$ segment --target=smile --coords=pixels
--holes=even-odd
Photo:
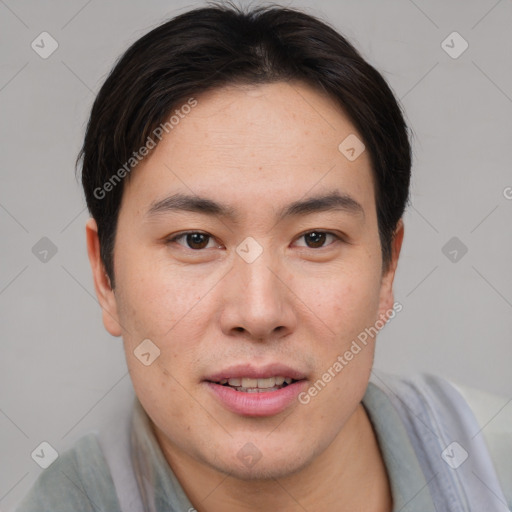
[[[277,391],[295,382],[293,378],[280,376],[264,378],[251,378],[247,377],[239,378],[222,379],[218,384],[229,387],[237,391],[249,393],[256,393]]]

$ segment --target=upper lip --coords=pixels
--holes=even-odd
[[[206,377],[205,380],[214,382],[218,382],[224,379],[237,378],[245,378],[261,379],[279,376],[291,378],[294,380],[301,380],[307,377],[304,373],[291,367],[278,363],[272,363],[264,366],[257,367],[249,364],[242,364],[230,366]]]

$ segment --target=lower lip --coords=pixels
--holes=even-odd
[[[275,415],[285,410],[295,401],[297,402],[299,393],[304,390],[307,385],[306,380],[300,380],[292,383],[276,391],[260,392],[251,393],[238,391],[229,387],[211,382],[206,382],[209,388],[226,408],[237,414],[249,416],[270,416]]]

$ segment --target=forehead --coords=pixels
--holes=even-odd
[[[196,106],[180,111],[179,104],[170,115],[175,114],[173,126],[149,156],[136,166],[125,189],[123,201],[135,202],[139,208],[150,205],[176,191],[190,195],[197,194],[204,197],[215,196],[224,202],[235,201],[248,208],[256,198],[288,201],[308,194],[329,193],[336,189],[340,194],[360,197],[358,202],[373,201],[374,182],[368,152],[364,151],[355,159],[348,159],[344,141],[356,142],[362,138],[344,112],[332,99],[301,82],[278,82],[273,84],[230,86],[213,90],[195,97]]]

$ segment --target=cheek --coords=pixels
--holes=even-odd
[[[202,280],[188,277],[186,269],[172,268],[162,255],[155,256],[151,251],[133,250],[118,259],[118,268],[119,282],[122,320],[130,332],[127,337],[131,337],[133,332],[137,335],[156,340],[166,340],[178,335],[183,325],[190,325],[190,314],[200,302],[205,292],[206,283]]]
[[[361,273],[366,278],[341,279],[331,282],[328,289],[317,303],[318,316],[329,328],[329,337],[314,346],[317,360],[314,378],[306,392],[305,400],[309,400],[317,412],[318,420],[315,420],[316,430],[325,428],[321,418],[331,417],[333,433],[343,424],[362,398],[366,389],[374,359],[374,341],[371,336],[379,303],[379,281],[377,277]],[[336,412],[333,412],[333,403],[337,403]]]
[[[206,317],[201,298],[205,293],[206,284],[196,280],[186,280],[183,273],[172,271],[163,263],[147,265],[143,264],[144,258],[133,254],[130,259],[126,254],[118,266],[118,309],[121,322],[124,328],[123,339],[126,359],[135,390],[141,399],[157,408],[159,403],[171,401],[176,405],[182,398],[183,390],[182,386],[186,386],[194,371],[194,363],[197,352],[197,340],[201,340],[202,319]],[[143,340],[151,340],[151,344],[141,345]],[[179,408],[174,409],[179,415]]]
[[[380,290],[380,279],[375,271],[365,268],[341,274],[336,278],[332,278],[326,281],[326,285],[321,293],[317,297],[317,309],[319,317],[323,320],[330,329],[331,335],[337,339],[337,343],[343,342],[348,343],[362,331],[374,323],[379,308]]]

